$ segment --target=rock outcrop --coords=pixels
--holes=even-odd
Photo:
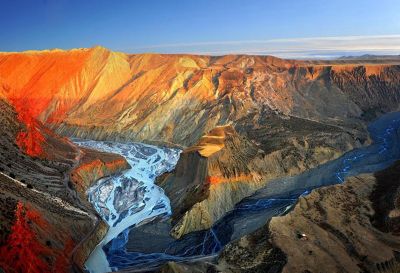
[[[210,228],[212,224],[229,210],[244,197],[253,192],[263,184],[262,177],[265,171],[264,153],[253,144],[237,134],[233,127],[228,125],[214,128],[206,135],[202,137],[196,145],[183,151],[174,172],[166,176],[164,180],[160,182],[171,202],[173,214],[173,222],[176,223],[172,233],[176,238],[193,231]]]
[[[73,269],[72,256],[76,247],[92,229],[92,219],[87,211],[48,193],[33,189],[10,177],[0,173],[0,181],[1,185],[0,196],[2,215],[6,216],[7,221],[2,223],[2,240],[0,243],[0,267],[7,272],[71,272]]]

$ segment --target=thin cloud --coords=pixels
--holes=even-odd
[[[152,45],[141,47],[137,47],[132,49],[158,48],[177,47],[188,47],[199,46],[222,45],[259,44],[266,43],[295,42],[307,42],[330,41],[338,41],[336,42],[345,41],[357,41],[369,39],[387,39],[400,40],[400,34],[398,35],[382,35],[360,36],[338,36],[316,37],[312,37],[290,38],[272,39],[264,40],[248,40],[226,41],[218,41],[202,42],[180,43]]]
[[[227,54],[248,54],[271,55],[294,58],[294,57],[321,56],[334,57],[343,55],[376,54],[400,54],[400,35],[375,35],[373,36],[351,36],[296,38],[261,40],[231,41],[218,41],[204,42],[182,43],[155,45],[151,45],[143,47],[138,47],[129,49],[130,52],[134,51],[138,52],[151,51],[166,53],[179,53],[202,54],[218,55]]]

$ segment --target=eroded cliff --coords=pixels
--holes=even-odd
[[[201,137],[198,143],[184,150],[181,155],[175,170],[171,173],[159,179],[159,184],[165,191],[171,202],[173,214],[172,221],[174,226],[171,233],[174,237],[179,238],[183,235],[191,232],[210,228],[216,221],[236,205],[240,201],[268,183],[272,179],[296,174],[333,159],[348,149],[355,147],[349,145],[357,145],[356,141],[340,130],[332,130],[330,134],[320,134],[320,138],[305,139],[303,135],[296,135],[293,131],[289,139],[272,140],[268,144],[277,146],[273,152],[267,153],[261,149],[262,145],[258,145],[239,135],[231,125],[217,127]],[[335,141],[329,140],[333,134],[344,136],[346,140],[339,138]],[[295,148],[282,144],[283,141],[291,142]],[[309,127],[309,133],[319,125]],[[345,146],[343,143],[350,143]]]
[[[0,92],[14,105],[21,116],[32,116],[47,124],[51,125],[63,134],[98,139],[127,139],[141,141],[164,141],[186,146],[193,145],[203,135],[216,126],[231,123],[240,134],[247,134],[250,140],[265,142],[263,135],[255,135],[257,131],[267,125],[263,117],[268,113],[277,112],[287,118],[292,116],[308,121],[315,121],[352,130],[359,130],[359,120],[369,119],[380,113],[398,109],[400,97],[396,91],[400,81],[398,60],[383,60],[312,62],[284,60],[268,56],[231,55],[214,57],[210,56],[146,54],[132,55],[110,51],[100,46],[89,49],[61,50],[0,54]]]
[[[32,157],[31,151],[24,146],[18,145],[18,137],[21,132],[26,132],[28,126],[19,119],[16,110],[4,100],[0,100],[0,198],[1,207],[0,242],[0,267],[7,272],[70,272],[76,269],[81,271],[84,262],[92,249],[101,239],[107,229],[106,225],[97,219],[94,211],[84,195],[86,188],[102,175],[110,174],[128,167],[123,158],[114,155],[101,153],[93,151],[83,151],[64,138],[58,136],[42,126],[39,122],[30,124],[31,128],[40,134],[43,140],[40,144],[41,153]],[[95,175],[80,176],[79,184],[69,178],[71,173],[81,174],[82,164],[100,165],[102,172],[98,171],[99,167],[94,169],[86,168],[87,172]]]

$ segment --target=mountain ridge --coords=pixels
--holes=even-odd
[[[102,47],[88,49],[0,54],[0,96],[13,110],[13,116],[20,125],[8,142],[20,144],[18,154],[24,152],[32,157],[47,158],[41,153],[43,146],[42,136],[53,134],[52,130],[61,135],[105,140],[154,142],[189,147],[185,153],[190,160],[180,163],[183,170],[189,170],[180,182],[185,187],[192,170],[206,165],[211,167],[203,171],[198,184],[216,191],[208,196],[195,192],[195,203],[186,202],[191,196],[182,194],[183,202],[177,200],[175,209],[180,213],[174,219],[176,238],[209,227],[244,197],[260,187],[256,179],[247,177],[248,160],[263,161],[262,168],[253,168],[255,177],[262,172],[263,186],[272,178],[293,175],[339,157],[345,152],[370,142],[366,128],[369,121],[385,113],[400,110],[400,64],[388,61],[361,63],[357,61],[305,61],[285,60],[269,56],[232,55],[211,56],[146,54],[127,54],[111,51]],[[121,158],[114,158],[112,165],[92,158],[89,153],[88,163],[83,158],[71,174],[70,181],[78,192],[82,192],[96,179],[127,167]],[[93,235],[96,239],[86,242],[78,257],[81,265],[104,231],[104,226]],[[207,223],[202,223],[195,212],[196,207],[206,208],[211,216]],[[172,172],[164,183],[172,189],[170,199],[180,178]],[[242,179],[244,192],[231,199],[228,189],[238,186]],[[235,159],[235,147],[248,147],[248,153]],[[230,197],[232,202],[226,207],[220,206],[224,199],[218,197]],[[193,220],[191,225],[185,225],[184,218]],[[224,143],[219,137],[223,127]],[[61,189],[67,186],[57,179]],[[96,157],[105,157],[97,152]],[[39,183],[33,187],[44,187]]]

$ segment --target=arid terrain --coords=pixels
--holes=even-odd
[[[88,201],[87,190],[101,178],[108,177],[131,168],[124,156],[74,145],[68,137],[125,142],[133,141],[183,149],[175,169],[158,177],[157,182],[171,202],[172,214],[162,236],[170,236],[169,240],[178,240],[209,229],[244,199],[260,189],[267,189],[271,180],[297,175],[340,157],[348,151],[369,145],[372,141],[367,129],[368,124],[384,114],[400,110],[400,58],[352,58],[327,61],[308,61],[286,60],[268,56],[235,55],[217,56],[153,54],[129,54],[114,52],[102,47],[85,49],[34,51],[16,53],[0,52],[0,268],[9,272],[55,272],[82,272],[86,258],[107,233],[107,225]],[[168,263],[157,269],[165,272],[398,272],[399,268],[399,162],[381,171],[348,177],[343,184],[319,188],[300,198],[290,212],[267,221],[263,227],[227,244],[219,253],[201,260]],[[130,249],[141,248],[140,242],[130,237],[127,244]]]
[[[18,147],[18,134],[25,132],[27,129],[24,123],[19,122],[15,111],[5,100],[0,100],[0,127],[1,135],[0,174],[1,230],[0,267],[7,272],[69,272],[75,270],[79,271],[91,250],[101,238],[104,231],[108,228],[98,220],[94,210],[87,201],[85,197],[85,188],[100,177],[124,169],[128,167],[124,158],[95,151],[79,149],[66,139],[58,136],[36,122],[34,129],[41,137],[41,157],[32,157],[24,151],[25,146]],[[87,176],[81,175],[87,171]]]
[[[400,250],[398,202],[400,182],[398,177],[399,171],[399,161],[394,166],[374,174],[362,175],[349,178],[343,185],[331,186],[316,190],[306,197],[301,198],[293,210],[285,216],[274,218],[260,229],[233,242],[225,247],[216,261],[200,261],[180,264],[171,262],[163,267],[159,272],[269,272],[367,272],[399,272],[400,268],[399,248]]]

